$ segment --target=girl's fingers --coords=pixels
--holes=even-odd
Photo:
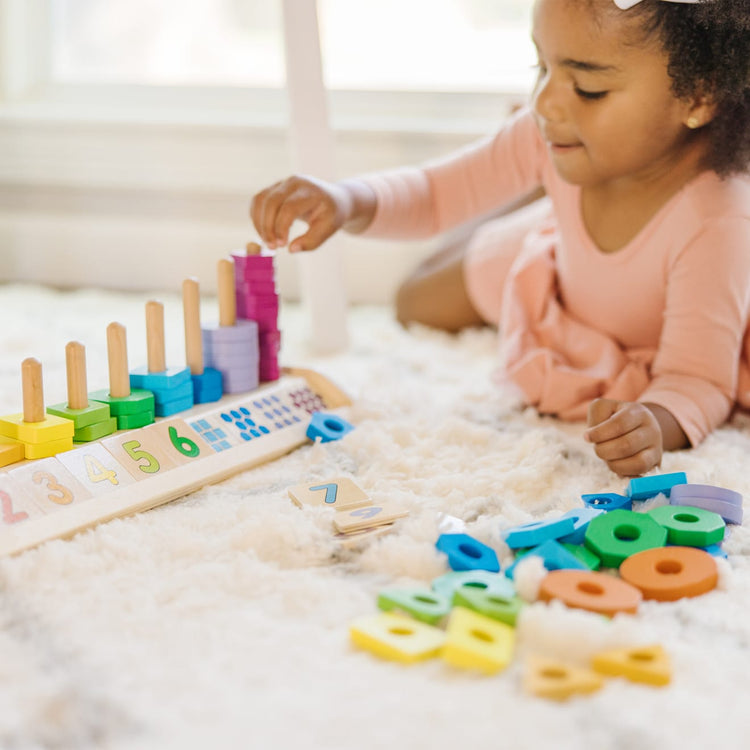
[[[337,229],[332,222],[324,217],[317,217],[313,215],[309,219],[308,230],[303,234],[295,239],[289,246],[290,252],[306,251],[315,249],[328,239]]]
[[[659,465],[661,461],[661,451],[652,446],[647,448],[635,455],[625,458],[606,462],[609,468],[619,475],[628,477],[641,476]]]
[[[584,434],[584,439],[595,444],[599,444],[607,441],[613,440],[626,433],[633,431],[643,424],[643,414],[638,405],[630,404],[621,405],[621,402],[613,402],[622,407],[599,423],[587,430]]]
[[[281,245],[286,245],[289,240],[289,231],[295,220],[300,219],[312,224],[316,209],[320,204],[320,197],[298,192],[288,197],[278,208],[274,228],[274,233],[277,240]]]
[[[601,442],[595,444],[595,452],[598,457],[608,462],[626,459],[634,456],[650,446],[653,441],[651,435],[646,429],[640,428],[636,428],[615,438]]]

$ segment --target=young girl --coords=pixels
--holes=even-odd
[[[483,227],[465,248],[429,259],[399,289],[398,318],[454,330],[484,322],[500,326],[503,373],[541,413],[589,421],[584,437],[612,470],[623,476],[641,475],[660,464],[662,452],[696,445],[727,418],[735,403],[750,407],[750,335],[745,341],[750,303],[750,4],[747,0],[535,0],[532,37],[538,52],[538,75],[529,110],[518,113],[493,136],[436,163],[331,184],[294,176],[257,194],[250,210],[257,231],[270,248],[286,245],[293,220],[307,221],[307,231],[288,245],[291,252],[314,249],[339,228],[376,237],[421,237],[441,232],[543,189],[547,196]]]

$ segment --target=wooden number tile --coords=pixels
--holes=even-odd
[[[76,478],[84,486],[95,496],[105,494],[136,482],[126,469],[99,443],[92,443],[83,447],[59,454],[56,457]]]
[[[90,499],[92,495],[56,458],[50,457],[25,464],[8,472],[10,477],[31,496],[44,513],[56,512],[74,503]]]
[[[0,527],[13,527],[24,522],[43,515],[41,510],[28,493],[7,474],[0,474]]]
[[[334,508],[338,510],[345,509],[349,510],[371,505],[372,501],[366,493],[351,479],[347,477],[336,477],[327,480],[297,485],[288,489],[288,493],[291,500],[300,507],[311,506],[324,506]]]
[[[149,435],[145,429],[139,429],[115,435],[102,441],[102,445],[138,480],[144,480],[175,467],[175,463],[169,456],[156,435]]]
[[[153,435],[177,466],[192,462],[197,459],[213,454],[213,450],[204,439],[199,436],[183,419],[171,419],[160,421],[142,430],[141,434],[148,435],[149,441]]]
[[[336,530],[342,533],[347,533],[367,528],[379,526],[390,523],[401,517],[408,515],[409,511],[401,507],[387,503],[379,505],[373,505],[352,510],[339,511],[335,516],[333,522]]]

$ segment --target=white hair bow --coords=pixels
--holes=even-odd
[[[614,0],[617,7],[623,10],[626,10],[636,5],[642,1],[640,0]],[[694,4],[702,1],[700,0],[665,0],[663,1],[678,3],[687,3]]]

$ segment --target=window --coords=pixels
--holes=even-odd
[[[53,10],[52,79],[61,83],[103,83],[281,88],[285,82],[281,0],[111,0],[50,0]],[[375,91],[518,92],[528,89],[534,57],[528,30],[529,2],[525,0],[318,0],[325,79],[330,89]]]

